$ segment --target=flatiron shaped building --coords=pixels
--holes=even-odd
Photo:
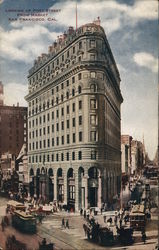
[[[82,26],[75,31],[71,26],[68,31],[58,38],[49,49],[48,54],[43,54],[34,61],[34,66],[30,69],[28,77],[28,88],[29,92],[26,98],[29,107],[28,116],[28,164],[30,180],[29,189],[30,195],[47,202],[54,201],[67,205],[77,211],[81,208],[95,207],[96,206],[101,207],[103,203],[112,201],[113,197],[120,193],[121,166],[120,117],[120,106],[123,100],[120,90],[120,76],[104,30],[100,25],[100,19],[96,21]]]

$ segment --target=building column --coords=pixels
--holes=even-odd
[[[77,211],[78,213],[79,209],[79,178],[78,173],[79,172],[75,173],[75,211]]]
[[[67,173],[68,172],[64,173],[64,204],[67,204],[68,190],[68,188],[67,181],[68,183],[67,178]]]
[[[58,201],[57,200],[57,172],[55,170],[54,177],[54,200]]]
[[[98,208],[101,208],[102,204],[101,199],[102,194],[101,196],[102,191],[101,182],[102,184],[101,176],[98,176],[98,200],[97,204]]]
[[[88,207],[88,175],[87,173],[84,177],[85,182],[84,180],[85,184],[84,186],[85,188],[85,209],[89,208]]]

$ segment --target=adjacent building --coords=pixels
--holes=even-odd
[[[120,106],[123,100],[120,90],[120,76],[104,30],[100,25],[100,19],[96,21],[82,26],[75,31],[71,26],[67,32],[58,38],[49,49],[48,54],[43,54],[34,62],[34,66],[30,69],[28,77],[28,88],[29,92],[26,98],[29,107],[28,114],[28,160],[30,184],[30,195],[46,201],[50,201],[55,200],[75,209],[86,208],[93,206],[101,207],[102,203],[109,201],[120,192],[121,169],[120,122]]]
[[[27,107],[20,107],[18,103],[17,106],[7,106],[3,104],[3,87],[2,83],[0,83],[0,157],[2,156],[1,155],[7,153],[11,154],[15,156],[15,158],[17,157],[22,147],[23,143],[27,141]]]
[[[131,147],[132,137],[128,135],[121,135],[121,151],[122,157],[121,155],[122,161],[121,159],[122,169],[122,178],[126,180],[128,180],[128,176],[130,175],[131,171],[132,164],[131,151]]]

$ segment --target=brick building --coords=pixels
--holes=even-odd
[[[3,102],[1,102],[0,109],[0,158],[2,154],[8,153],[13,155],[17,157],[24,143],[27,139],[27,107],[20,107],[17,103],[17,106],[9,106],[3,105]],[[1,83],[0,89],[3,90],[2,84]],[[3,92],[0,93],[3,94]],[[1,100],[3,100],[2,97]]]

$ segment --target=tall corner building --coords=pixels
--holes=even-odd
[[[96,206],[101,207],[102,203],[110,201],[120,192],[121,169],[120,116],[120,106],[123,100],[120,90],[120,76],[112,53],[104,31],[99,22],[90,23],[82,26],[75,31],[71,26],[68,31],[57,39],[49,49],[48,54],[43,54],[34,61],[34,66],[30,69],[28,77],[29,92],[26,98],[29,107],[28,118],[28,149],[30,184],[30,195],[46,201],[56,201],[62,204],[66,204],[76,210]]]

